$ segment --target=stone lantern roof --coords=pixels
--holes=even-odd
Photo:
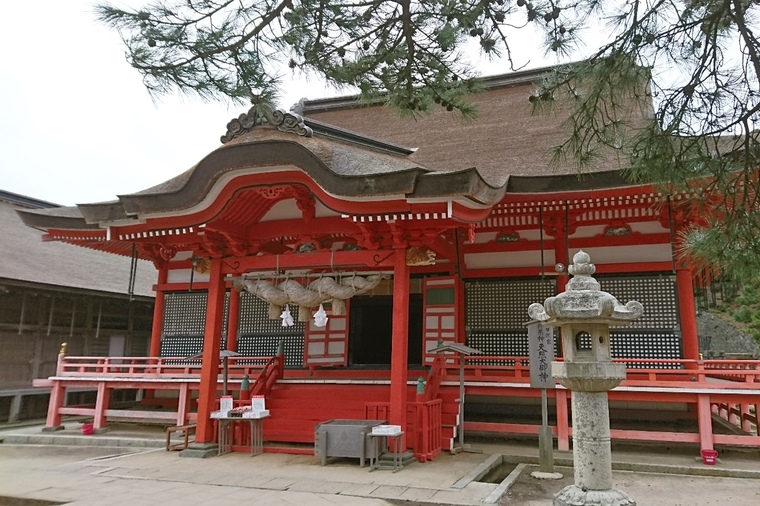
[[[565,323],[577,323],[586,322],[598,324],[603,323],[613,326],[627,323],[640,317],[643,313],[643,306],[637,301],[631,301],[623,306],[612,294],[600,290],[600,285],[594,277],[595,265],[590,262],[590,256],[582,250],[573,256],[573,264],[568,267],[569,273],[574,276],[567,284],[565,292],[546,299],[543,306],[539,303],[531,304],[528,309],[529,316],[535,320],[551,325],[559,326]]]

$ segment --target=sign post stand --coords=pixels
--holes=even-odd
[[[554,472],[553,461],[553,437],[551,429],[548,423],[548,409],[547,388],[555,389],[555,382],[551,374],[551,363],[554,359],[554,327],[546,326],[538,322],[529,322],[528,327],[530,376],[530,383],[532,388],[541,388],[542,424],[539,431],[539,472],[532,473],[533,477],[549,479],[561,479],[562,475]]]

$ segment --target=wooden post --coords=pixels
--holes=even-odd
[[[751,416],[751,412],[750,405],[746,403],[742,403],[740,406],[739,425],[745,432],[752,433],[752,424],[749,418]]]
[[[214,425],[210,417],[216,403],[219,368],[219,360],[222,323],[224,313],[225,285],[221,270],[221,258],[212,258],[208,288],[208,297],[204,335],[198,405],[196,439],[196,443],[211,443],[214,439]]]
[[[240,301],[241,295],[239,291],[232,289],[230,292],[229,300],[226,347],[227,350],[237,352],[237,345],[240,310]]]
[[[42,431],[55,431],[63,429],[61,422],[60,408],[64,405],[66,398],[66,390],[61,381],[53,380],[51,387],[50,397],[47,415],[46,424]],[[67,343],[62,343],[57,357],[56,372],[56,376],[61,376],[63,371],[63,362],[65,358],[67,350]]]
[[[179,391],[177,415],[177,426],[185,425],[188,421],[188,406],[190,398],[190,392],[189,383],[181,383],[179,387]]]
[[[700,450],[714,450],[713,442],[712,421],[711,405],[710,402],[709,394],[698,394],[697,400],[698,400],[697,408],[698,424],[700,440]]]
[[[407,405],[408,347],[409,278],[409,268],[406,264],[406,253],[405,248],[396,248],[394,258],[394,277],[393,300],[391,372],[390,399],[390,425],[400,425],[403,431],[406,431]],[[401,451],[406,451],[406,438],[403,439]]]
[[[678,305],[683,351],[683,358],[689,360],[699,360],[699,346],[694,297],[692,271],[686,264],[679,263],[676,272],[676,278]],[[687,368],[695,368],[694,363],[686,363]]]
[[[165,308],[165,294],[162,289],[158,289],[155,294],[153,318],[151,336],[148,353],[148,357],[159,358],[161,353],[161,339],[163,331],[163,323]],[[158,270],[158,274],[157,283],[159,286],[166,283],[168,278],[168,262],[163,262]],[[155,390],[145,390],[142,397],[149,400],[155,398]],[[156,360],[151,362],[157,364],[160,362]]]
[[[52,384],[51,389],[46,424],[43,430],[44,431],[62,430],[60,409],[63,405],[66,397],[66,388],[63,386],[61,381],[54,380]]]
[[[467,345],[465,304],[466,296],[464,284],[458,272],[454,281],[456,298],[455,321],[456,335],[455,342]],[[423,361],[424,359],[425,350],[423,347]]]
[[[557,422],[558,451],[570,451],[569,438],[569,427],[567,403],[568,391],[569,390],[559,389],[555,389],[555,402]]]
[[[156,291],[151,338],[149,350],[149,357],[160,357],[161,338],[163,329],[163,324],[165,300],[165,292],[160,289]],[[166,284],[168,277],[168,262],[164,262],[161,266],[158,272],[158,285]]]
[[[111,388],[107,388],[105,380],[98,383],[97,390],[97,395],[94,419],[94,429],[105,429],[107,425],[106,411],[109,409]]]

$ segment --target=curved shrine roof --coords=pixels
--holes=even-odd
[[[324,192],[340,201],[366,202],[388,200],[441,202],[456,201],[466,207],[484,209],[499,203],[506,192],[531,193],[607,188],[627,185],[618,172],[622,167],[613,152],[602,156],[580,181],[574,166],[551,164],[549,148],[567,138],[559,120],[531,114],[528,99],[534,83],[546,69],[496,77],[486,80],[486,90],[472,97],[481,112],[475,120],[466,120],[441,109],[421,118],[402,118],[392,109],[378,105],[360,106],[352,97],[301,102],[298,107],[306,116],[276,110],[264,125],[256,124],[254,114],[244,114],[230,122],[222,144],[190,169],[163,183],[136,193],[120,196],[114,201],[79,205],[75,207],[19,211],[26,225],[42,229],[95,229],[114,224],[123,225],[148,216],[180,214],[214,196],[215,189],[238,175],[267,174],[299,170]]]
[[[254,127],[213,151],[192,168],[165,182],[133,194],[121,195],[114,201],[79,205],[75,207],[21,211],[22,219],[29,225],[37,228],[94,229],[110,223],[123,223],[150,214],[178,213],[200,204],[212,193],[215,185],[239,174],[261,174],[298,169],[329,195],[345,200],[430,199],[444,201],[454,199],[469,201],[474,208],[495,205],[503,196],[505,188],[489,185],[474,168],[444,173],[434,171],[408,157],[412,151],[330,127],[329,133],[322,134],[328,125],[315,126],[316,132],[311,136],[295,135],[266,125]]]

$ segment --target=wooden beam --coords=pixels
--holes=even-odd
[[[226,275],[236,275],[240,273],[257,270],[273,271],[277,269],[306,269],[325,268],[387,270],[393,269],[393,251],[388,250],[317,252],[296,254],[292,253],[280,255],[264,255],[243,258],[229,257],[223,260],[222,272]]]

